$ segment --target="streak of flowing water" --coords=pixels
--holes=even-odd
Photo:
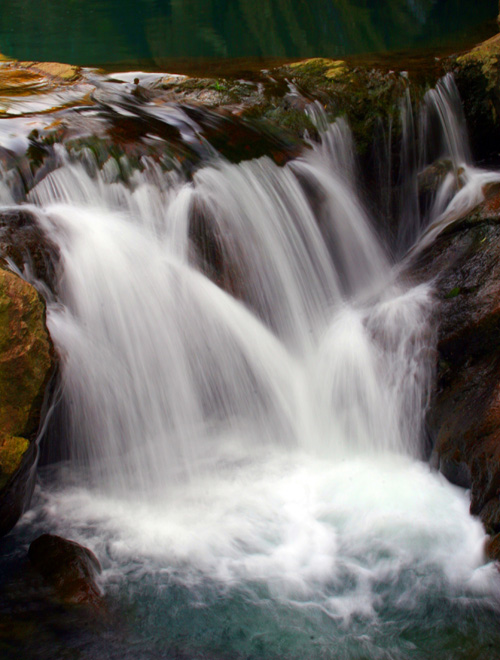
[[[266,158],[233,166],[218,158],[185,183],[179,174],[164,175],[151,162],[125,184],[114,175],[114,160],[99,170],[88,153],[78,161],[61,150],[59,167],[34,186],[27,199],[38,223],[60,252],[57,298],[48,305],[48,324],[62,363],[62,395],[71,449],[70,473],[39,491],[37,508],[23,519],[27,529],[49,528],[88,544],[102,557],[106,591],[137,609],[137,627],[132,636],[142,648],[156,649],[160,657],[297,658],[423,658],[444,639],[453,647],[454,625],[473,631],[473,608],[494,612],[493,567],[483,564],[484,536],[480,524],[469,517],[467,496],[426,467],[424,418],[431,384],[435,329],[431,322],[432,292],[428,286],[410,288],[398,280],[357,196],[350,132],[343,121],[323,129],[322,142],[281,169]],[[456,127],[449,121],[448,80],[426,102],[438,110],[455,174],[460,162],[471,182],[481,176],[470,167]],[[439,226],[466,192],[468,183],[436,217]],[[310,115],[323,121],[314,106]]]
[[[425,321],[430,303],[428,290],[406,292],[390,282],[390,268],[348,181],[337,172],[349,163],[338,163],[347,130],[334,127],[321,146],[309,156],[281,169],[266,159],[237,166],[219,163],[199,171],[192,182],[154,191],[147,181],[140,181],[132,192],[121,183],[106,184],[106,171],[90,178],[80,165],[68,163],[45,178],[30,194],[28,199],[43,208],[38,220],[60,251],[62,275],[56,305],[49,310],[50,330],[64,358],[63,381],[70,398],[73,453],[93,471],[106,471],[106,486],[142,496],[166,482],[217,464],[229,449],[255,458],[263,448],[320,446],[331,449],[393,450],[419,454],[419,431],[430,370],[424,353],[431,348],[431,332]],[[206,242],[214,243],[219,273],[198,254],[189,239],[190,214],[202,219],[194,228]],[[368,290],[380,300],[374,307],[353,302],[352,297]],[[317,200],[314,213],[303,187],[314,187]],[[197,266],[225,282],[227,291],[221,290]],[[140,204],[145,186],[151,199],[145,208]],[[402,428],[408,426],[415,430],[411,438]]]
[[[468,142],[465,118],[460,97],[452,75],[448,73],[435,87],[426,93],[417,123],[414,118],[409,92],[401,107],[403,134],[401,149],[401,197],[398,242],[399,251],[403,254],[411,248],[420,249],[431,242],[445,227],[477,206],[483,199],[483,188],[486,184],[500,181],[500,175],[496,172],[482,170],[474,166]],[[427,168],[434,169],[435,184],[430,198],[423,207],[419,192],[418,174],[425,175]],[[417,130],[419,134],[418,151],[415,136]]]

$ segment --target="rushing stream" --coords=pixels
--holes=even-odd
[[[431,285],[409,286],[390,253],[404,254],[430,225],[424,241],[480,198],[482,182],[500,178],[472,167],[454,83],[449,77],[425,98],[422,122],[437,122],[441,138],[406,162],[407,189],[401,203],[400,233],[390,251],[378,235],[359,198],[350,130],[343,120],[329,127],[316,104],[307,109],[322,132],[321,142],[281,167],[266,157],[231,165],[212,149],[190,179],[177,169],[166,173],[145,156],[142,171],[130,169],[126,181],[119,174],[127,166],[111,157],[100,170],[91,152],[56,149],[57,166],[35,183],[22,203],[58,253],[57,281],[48,303],[48,325],[62,364],[55,414],[69,448],[67,461],[44,468],[33,506],[14,531],[21,548],[43,530],[78,540],[95,551],[103,566],[101,582],[111,612],[95,632],[89,624],[23,641],[25,658],[333,659],[337,660],[495,658],[500,581],[493,565],[485,563],[483,527],[468,514],[468,496],[430,468],[424,419],[432,380],[436,329],[433,324],[433,294]],[[440,155],[454,163],[424,218],[416,212],[412,188],[417,171]],[[150,109],[158,119],[177,123],[187,143],[195,144],[196,122],[179,107]],[[15,207],[16,181],[5,174],[0,186],[4,210]],[[402,100],[403,125],[413,122]],[[212,249],[203,252],[196,231]]]

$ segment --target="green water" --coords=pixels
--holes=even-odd
[[[43,0],[35,3],[31,0],[2,0],[0,7],[0,51],[18,59],[66,61],[74,64],[103,66],[121,63],[146,63],[157,67],[171,60],[255,58],[302,58],[314,56],[338,57],[344,55],[441,46],[464,43],[493,33],[498,6],[496,0],[348,0]]]

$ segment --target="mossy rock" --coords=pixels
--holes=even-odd
[[[179,102],[222,108],[238,106],[236,112],[240,117],[265,120],[279,129],[283,129],[295,138],[302,139],[306,132],[314,137],[316,130],[307,114],[291,98],[291,83],[295,86],[302,100],[308,102],[319,100],[330,122],[343,115],[348,119],[354,133],[358,152],[365,152],[372,146],[374,123],[381,118],[392,124],[394,137],[399,122],[400,100],[409,84],[408,77],[392,70],[368,66],[354,66],[345,61],[322,58],[313,58],[288,64],[264,71],[251,82],[225,78],[212,79],[190,78],[165,82],[163,88],[169,91],[170,98]],[[414,92],[415,100],[425,92],[426,85],[418,85]]]
[[[0,441],[0,488],[4,486],[19,467],[25,454],[29,447],[29,440],[23,437],[5,436]]]
[[[299,61],[288,65],[288,67],[301,76],[315,76],[313,77],[323,76],[327,78],[334,78],[349,72],[349,68],[345,61],[341,60],[334,60],[326,58],[313,58],[305,60]]]
[[[29,479],[31,466],[37,457],[32,445],[38,429],[45,387],[52,365],[52,349],[45,323],[45,306],[34,288],[15,274],[0,268],[0,534],[9,530],[15,523],[16,515],[21,514],[30,495],[30,487],[17,483],[18,478]],[[22,501],[14,497],[12,493],[19,493]]]
[[[499,161],[500,143],[500,33],[477,46],[468,52],[455,58],[452,67],[459,90],[462,98],[475,158],[482,161],[489,161],[496,165]]]
[[[500,43],[500,33],[475,47],[470,51],[456,58],[457,64],[461,67],[476,66],[480,67],[481,72],[487,81],[487,89],[492,89],[499,83],[499,69]]]

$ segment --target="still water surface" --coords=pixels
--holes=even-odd
[[[338,57],[346,55],[442,46],[473,42],[494,33],[498,3],[494,0],[445,0],[125,0],[43,0],[35,5],[29,0],[2,0],[0,7],[0,51],[18,59],[70,62],[74,64],[99,66],[139,62],[160,68],[171,59],[300,58],[315,56]]]

